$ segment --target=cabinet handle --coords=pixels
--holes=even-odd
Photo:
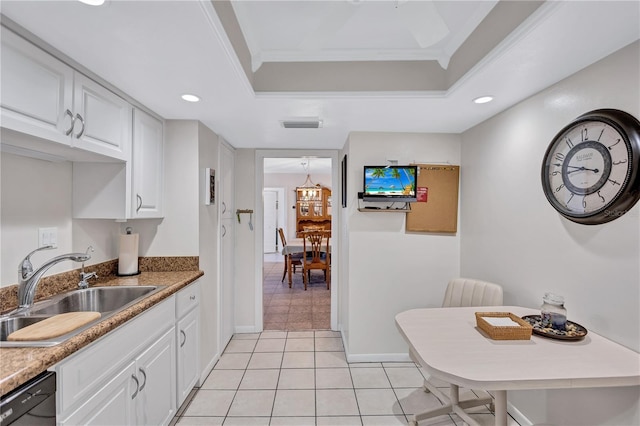
[[[139,368],[139,370],[142,374],[144,378],[144,380],[143,384],[139,387],[139,391],[142,391],[146,385],[147,378],[146,373],[143,368]]]
[[[138,200],[138,204],[136,209],[136,213],[138,213],[142,206],[142,197],[138,194],[136,194],[137,200]]]
[[[136,389],[133,395],[132,394],[132,399],[135,399],[139,391],[139,381],[135,375],[136,374],[132,374],[131,376],[136,383]]]
[[[222,237],[226,236],[226,232],[227,232],[225,225],[222,225],[223,233],[222,232]]]
[[[82,127],[80,131],[75,137],[78,139],[82,136],[85,130],[85,121],[82,116],[78,113],[75,118],[77,120],[79,119],[82,125]],[[75,123],[75,120],[74,121]]]
[[[180,345],[181,349],[183,347],[186,342],[187,338],[186,333],[182,330],[180,330],[181,335],[183,336],[183,340],[181,344]]]
[[[195,300],[196,298],[196,296],[195,295],[191,295],[190,298],[190,300]]]
[[[68,136],[72,133],[74,127],[75,121],[72,113],[68,108],[65,112],[65,114],[69,116],[71,120],[69,129],[65,131],[65,135]]]
[[[222,213],[224,214],[226,211],[226,204],[223,200],[222,205]]]

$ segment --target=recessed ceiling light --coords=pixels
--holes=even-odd
[[[104,4],[105,2],[105,0],[78,0],[81,2],[88,5],[93,6],[100,6]]]
[[[200,100],[201,99],[197,96],[192,94],[184,94],[180,97],[184,100],[190,102],[199,102]]]
[[[482,96],[473,100],[474,103],[478,104],[482,104],[490,102],[494,99],[493,98],[492,96]]]

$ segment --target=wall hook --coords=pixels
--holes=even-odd
[[[249,214],[249,226],[250,230],[253,230],[252,218],[253,210],[251,209],[237,209],[236,212],[237,220],[240,225],[241,221],[240,215],[243,214]]]

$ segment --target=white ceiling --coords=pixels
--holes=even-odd
[[[438,60],[445,69],[451,56],[494,6],[498,0],[476,1],[436,2],[428,0],[418,1],[372,1],[351,0],[343,1],[234,1],[232,5],[252,56],[253,70],[258,69],[262,62],[328,61],[334,60]]]
[[[331,158],[319,158],[315,157],[311,158],[307,157],[302,157],[298,158],[264,158],[263,170],[265,174],[274,173],[288,173],[316,175],[321,174],[330,175],[332,169]]]
[[[350,131],[427,132],[460,133],[640,38],[640,3],[635,1],[557,1],[545,3],[448,90],[414,92],[254,93],[212,4],[207,1],[108,1],[105,6],[95,8],[72,1],[24,1],[2,0],[0,10],[6,16],[167,119],[198,119],[238,148],[337,149],[342,148]],[[299,25],[298,18],[279,2],[264,0],[255,6],[278,14],[277,27],[284,29],[271,38],[261,35],[269,30],[263,21],[253,24],[254,35],[245,37],[266,56],[287,39],[284,30]],[[282,129],[280,120],[296,117],[320,117],[324,126],[319,129]],[[463,5],[474,6],[474,2],[452,1],[442,1],[442,16],[450,30],[456,31],[456,24],[447,17],[468,11]],[[373,33],[369,23],[353,14],[340,27],[322,34],[347,30],[351,24],[358,26],[350,32]],[[329,48],[340,47],[339,39],[318,37],[315,27],[316,44]],[[319,16],[330,16],[338,6],[333,2],[316,2],[315,7],[328,9]],[[180,95],[187,92],[199,95],[203,100],[195,105],[181,101]],[[470,100],[486,93],[496,97],[490,104],[476,105]],[[363,6],[352,0],[345,5],[359,12]],[[376,21],[377,28],[387,25],[381,18]],[[405,35],[397,37],[409,44],[412,40]]]

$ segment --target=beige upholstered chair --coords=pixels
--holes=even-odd
[[[446,289],[442,307],[459,307],[482,306],[499,306],[503,304],[503,291],[500,285],[473,279],[457,278],[450,281]]]
[[[448,284],[446,289],[442,307],[498,306],[503,305],[503,290],[500,285],[488,282],[473,279],[459,278],[451,280]],[[441,412],[436,410],[428,412],[428,415],[421,413],[415,414],[414,420],[410,424],[417,425],[419,421],[445,414],[450,412],[450,405],[453,400],[462,408],[468,408],[491,403],[493,411],[493,399],[489,397],[459,401],[459,386],[449,383],[450,395],[444,394],[436,385],[433,381],[425,380],[424,385],[425,392],[431,392],[445,404]],[[410,349],[410,357],[419,365],[418,358]]]

